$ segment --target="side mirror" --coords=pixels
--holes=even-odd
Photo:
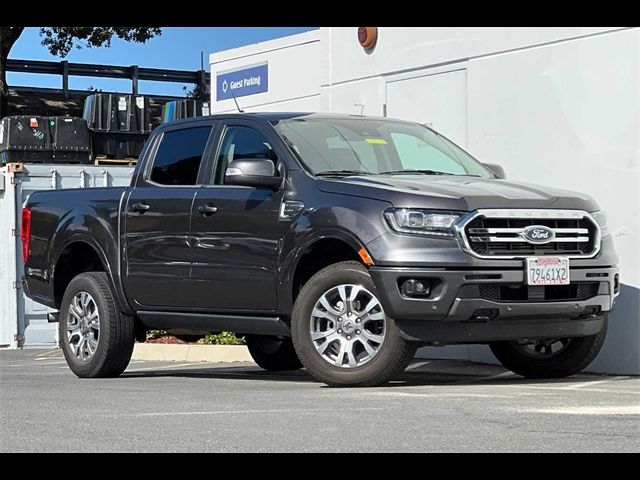
[[[497,164],[484,163],[483,165],[486,167],[500,179],[504,179],[506,178],[506,174],[502,166],[501,166]]]
[[[226,170],[224,184],[231,185],[268,188],[275,189],[279,188],[282,183],[283,178],[277,175],[275,164],[271,159],[265,158],[244,158],[237,159],[229,163]]]

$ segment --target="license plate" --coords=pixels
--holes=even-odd
[[[566,285],[570,283],[569,268],[569,258],[565,257],[530,257],[526,259],[526,266],[527,284],[536,286],[553,285]]]

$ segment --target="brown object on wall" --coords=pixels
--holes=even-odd
[[[362,47],[366,49],[370,49],[374,47],[376,43],[378,34],[378,27],[358,27],[358,39]]]

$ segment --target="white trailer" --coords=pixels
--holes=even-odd
[[[11,164],[0,168],[0,348],[18,348],[24,346],[46,345],[53,346],[58,345],[57,324],[47,322],[47,316],[50,311],[46,306],[34,302],[25,295],[22,287],[23,269],[20,235],[21,206],[32,192],[42,190],[107,187],[128,185],[134,168],[129,166],[41,164]]]

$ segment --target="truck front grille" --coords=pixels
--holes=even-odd
[[[567,285],[544,286],[510,285],[479,285],[479,295],[481,299],[499,302],[516,302],[520,301],[524,302],[567,301],[580,301],[590,299],[598,294],[599,286],[599,282],[580,282]]]
[[[461,231],[463,241],[469,251],[477,256],[487,258],[506,258],[553,255],[576,257],[596,255],[599,246],[600,234],[598,226],[588,213],[577,211],[563,211],[543,210],[529,211],[479,210],[466,223]],[[523,234],[524,230],[532,226],[540,226],[547,227],[553,231],[554,240],[543,244],[532,244]]]

